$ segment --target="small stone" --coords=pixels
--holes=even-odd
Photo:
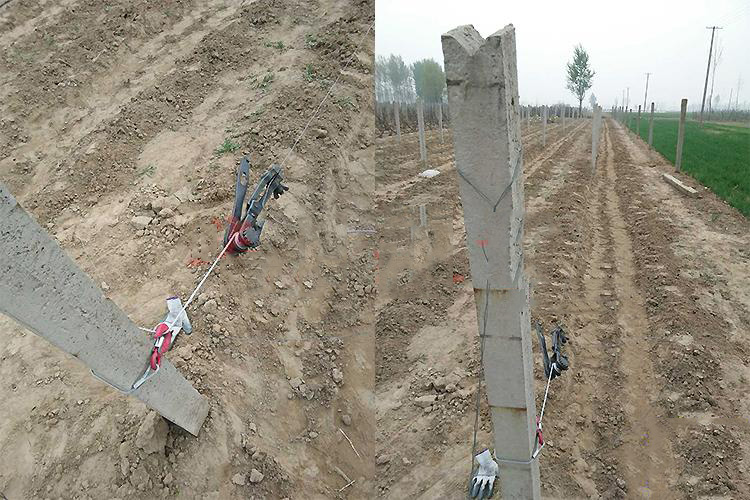
[[[284,289],[284,286],[282,282],[280,281],[275,281],[274,283],[277,288],[280,289]]]
[[[250,475],[250,482],[254,484],[256,484],[260,482],[264,479],[264,475],[259,471],[256,469],[252,469]]]
[[[101,285],[102,290],[106,292],[107,291],[111,288],[109,286],[104,280],[103,282],[102,280]]]
[[[289,382],[293,389],[298,389],[303,383],[301,379],[298,377],[292,378]]]
[[[135,216],[131,221],[131,225],[135,228],[139,230],[143,230],[149,225],[151,221],[151,217],[145,216]]]
[[[415,398],[415,403],[418,407],[425,408],[429,407],[436,401],[437,397],[436,395],[427,395],[423,396]]]
[[[241,486],[246,484],[246,475],[242,473],[236,473],[232,478],[232,482],[236,485]]]
[[[314,439],[318,437],[319,435],[318,433],[314,431],[310,431],[309,434],[308,434],[311,439]]]
[[[313,288],[313,285],[312,281],[307,280],[303,282],[303,283],[306,288],[311,289]]]
[[[335,383],[340,384],[343,382],[344,377],[342,372],[336,368],[335,367],[332,371],[332,377]]]
[[[203,305],[202,308],[204,312],[212,314],[216,314],[218,312],[218,308],[216,300],[212,299],[208,299]]]
[[[342,416],[342,421],[346,426],[350,426],[352,422],[352,419],[350,415],[346,414],[345,414],[343,415]]]
[[[163,484],[167,486],[169,486],[174,481],[173,476],[171,473],[167,473],[163,479]]]
[[[248,427],[251,432],[253,433],[257,433],[257,427],[255,423],[250,423]]]
[[[378,465],[382,465],[386,464],[390,462],[391,458],[388,454],[380,454],[376,459],[376,464]]]

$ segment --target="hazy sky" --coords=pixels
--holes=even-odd
[[[571,59],[574,46],[580,42],[589,53],[592,67],[596,72],[592,89],[601,105],[607,108],[622,100],[622,91],[630,86],[630,106],[635,108],[644,102],[645,72],[651,72],[648,102],[655,101],[659,109],[679,109],[680,98],[688,98],[689,106],[700,105],[705,77],[711,32],[706,26],[717,25],[725,28],[715,32],[723,53],[716,72],[713,96],[720,95],[720,108],[727,103],[732,87],[737,92],[738,75],[742,77],[740,104],[750,102],[750,0],[691,0],[687,1],[633,0],[626,2],[565,1],[435,0],[376,0],[376,55],[400,54],[406,62],[430,57],[443,64],[440,35],[459,25],[472,24],[485,37],[510,23],[516,28],[520,95],[522,103],[578,103],[565,87],[565,63]]]

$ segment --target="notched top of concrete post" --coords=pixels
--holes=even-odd
[[[503,83],[503,72],[502,61],[508,43],[514,43],[514,26],[510,24],[491,35],[485,40],[472,25],[466,25],[460,26],[442,35],[441,39],[443,48],[446,82],[448,86],[460,84],[470,79],[470,71],[476,67],[478,58],[489,57],[489,64],[484,64],[485,70],[490,72],[491,78],[472,79],[493,85]]]

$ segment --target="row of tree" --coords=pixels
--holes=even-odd
[[[409,65],[404,62],[401,56],[392,54],[388,56],[377,56],[375,66],[376,102],[387,102],[412,103],[418,98],[427,103],[445,102],[445,77],[443,69],[440,64],[431,58],[419,60]],[[582,46],[578,44],[574,49],[573,59],[567,64],[567,87],[575,96],[579,103],[579,116],[582,110],[582,102],[586,93],[591,87],[595,72],[589,67],[589,55]]]
[[[443,102],[445,97],[445,76],[441,65],[432,59],[422,59],[409,65],[405,63],[400,55],[391,55],[387,57],[378,55],[375,64],[375,76],[376,98],[377,102],[388,102],[413,103],[418,98],[427,103],[434,103]]]

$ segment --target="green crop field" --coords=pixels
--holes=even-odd
[[[705,123],[702,129],[697,121],[688,120],[686,126],[681,169],[709,188],[746,216],[750,218],[750,128],[740,125]],[[678,122],[671,114],[661,114],[654,117],[653,147],[671,162],[675,162]],[[641,118],[640,135],[645,142],[648,138],[648,118]],[[630,127],[635,133],[637,117],[631,117]]]

